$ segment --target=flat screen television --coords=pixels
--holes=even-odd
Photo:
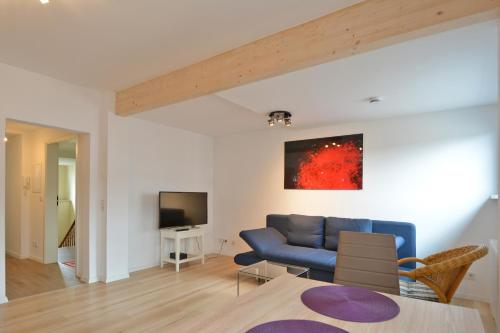
[[[207,224],[207,192],[159,192],[159,228],[189,227],[198,225]]]

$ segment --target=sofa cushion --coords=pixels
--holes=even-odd
[[[288,232],[289,215],[275,214],[270,214],[266,216],[266,226],[268,227],[272,227],[279,231],[281,233],[286,237]]]
[[[287,236],[287,242],[291,245],[302,246],[314,248],[320,248],[323,246],[324,238],[324,217],[320,216],[308,216],[291,214],[289,217]]]
[[[368,219],[353,219],[347,218],[327,217],[325,223],[325,248],[327,249],[336,251],[338,247],[339,237],[340,231],[346,231],[361,232],[372,233],[372,221]]]
[[[288,245],[287,243],[274,248],[272,252],[266,255],[265,259],[280,263],[305,267],[324,271],[333,272],[336,262],[336,258],[337,252],[323,249],[319,249]]]
[[[286,244],[286,239],[280,232],[273,228],[262,228],[251,230],[241,231],[239,235],[256,253],[256,254],[262,258],[276,246]]]

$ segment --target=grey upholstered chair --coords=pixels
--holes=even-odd
[[[334,283],[349,286],[354,286],[361,287],[376,291],[398,295],[400,292],[396,245],[394,236],[385,234],[353,232],[344,231],[340,233],[336,266],[334,276]]]

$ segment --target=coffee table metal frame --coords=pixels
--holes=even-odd
[[[310,276],[310,269],[306,267],[285,264],[264,260],[248,266],[242,268],[237,271],[237,294],[239,297],[240,291],[240,277],[241,275],[255,278],[260,281],[267,282],[275,278],[285,274],[290,274],[296,276],[301,276],[305,274],[308,280]]]

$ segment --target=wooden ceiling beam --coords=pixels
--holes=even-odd
[[[360,3],[292,28],[277,33],[194,64],[158,77],[116,93],[116,113],[125,116],[134,114],[193,98],[210,94],[271,77],[394,44],[415,38],[481,21],[499,17],[500,0],[367,0]]]

